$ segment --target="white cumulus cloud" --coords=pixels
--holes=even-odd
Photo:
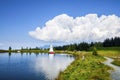
[[[37,27],[34,31],[30,31],[29,34],[31,36],[34,38],[45,41],[61,41],[65,42],[74,41],[102,41],[107,38],[118,36],[120,36],[120,17],[119,17],[115,15],[111,15],[105,16],[107,15],[101,15],[99,18],[97,14],[88,14],[84,16],[76,17],[75,18],[66,14],[61,14],[46,22],[44,27],[40,28],[42,27]]]

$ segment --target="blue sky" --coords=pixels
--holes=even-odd
[[[7,46],[12,46],[14,48],[19,48],[23,46],[26,47],[33,47],[38,46],[49,45],[50,43],[49,41],[47,42],[35,39],[31,37],[28,33],[28,32],[36,29],[36,27],[44,27],[45,23],[48,21],[61,14],[66,14],[73,17],[81,16],[85,16],[87,14],[97,14],[98,16],[105,15],[110,15],[114,14],[119,17],[120,17],[120,0],[0,0],[0,49],[6,49],[9,47]],[[56,44],[62,44],[60,43],[53,43]]]

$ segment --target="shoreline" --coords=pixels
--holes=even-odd
[[[92,52],[82,52],[78,54],[76,59],[62,72],[61,71],[56,79],[57,80],[69,80],[67,79],[71,80],[75,80],[73,79],[80,80],[92,80],[90,79],[97,80],[99,79],[104,80],[111,80],[110,76],[110,72],[109,74],[108,70],[112,70],[112,68],[108,66],[103,64],[102,62],[106,61],[105,60],[105,58],[101,56],[94,56],[90,53]],[[85,60],[82,60],[82,56],[84,55],[85,56]],[[74,52],[73,54],[75,54]]]
[[[101,55],[101,54],[98,50],[98,54],[100,55],[96,56],[93,56],[91,51],[85,52],[87,51],[55,51],[55,52],[60,54],[62,53],[71,54],[75,56],[76,57],[74,61],[62,72],[61,71],[56,79],[57,80],[63,80],[76,78],[77,79],[82,79],[86,80],[87,78],[87,80],[94,79],[92,80],[96,79],[100,79],[111,80],[110,73],[109,74],[108,70],[112,70],[112,68],[108,66],[103,64],[102,62],[105,61],[105,58],[102,57],[105,55]],[[20,50],[20,52],[16,52],[19,50],[10,50],[12,51],[7,50],[4,52],[0,52],[1,53],[37,53],[35,54],[40,53],[48,53],[48,50]],[[82,59],[83,54],[85,56],[85,60],[83,62]],[[104,51],[105,53],[107,52],[105,51]],[[82,65],[84,66],[81,66]],[[69,74],[70,73],[72,74]],[[103,74],[105,75],[102,75]]]

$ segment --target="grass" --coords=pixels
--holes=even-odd
[[[120,66],[120,47],[109,47],[107,48],[99,49],[98,52],[100,55],[109,57],[114,59],[115,60],[111,63],[118,66]]]
[[[97,47],[98,50],[111,51],[120,51],[120,47]]]
[[[115,60],[111,63],[118,66],[120,66],[120,51],[115,51],[111,50],[113,51],[109,50],[107,51],[99,51],[99,53],[100,55],[109,57]]]
[[[120,56],[120,52],[118,51],[113,51],[109,50],[105,51],[103,50],[99,50],[98,52],[100,55],[109,57],[113,58],[119,56]]]
[[[96,48],[98,49],[98,53],[103,56],[111,57],[115,57],[120,56],[120,47],[103,47],[101,48]]]
[[[72,63],[68,67],[65,71],[60,73],[60,74],[56,80],[110,80],[110,76],[109,78],[110,74],[108,72],[109,68],[110,70],[111,68],[107,66],[102,63],[105,59],[101,56],[95,56],[91,55],[90,51],[89,53],[85,53],[85,52],[81,54],[80,53],[76,60]],[[82,60],[82,55],[86,56],[85,57],[85,60]]]
[[[118,66],[120,66],[120,58],[115,58],[113,62],[111,63]]]

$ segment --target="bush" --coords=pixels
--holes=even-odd
[[[96,47],[93,48],[93,53],[92,54],[96,56],[98,55]]]

